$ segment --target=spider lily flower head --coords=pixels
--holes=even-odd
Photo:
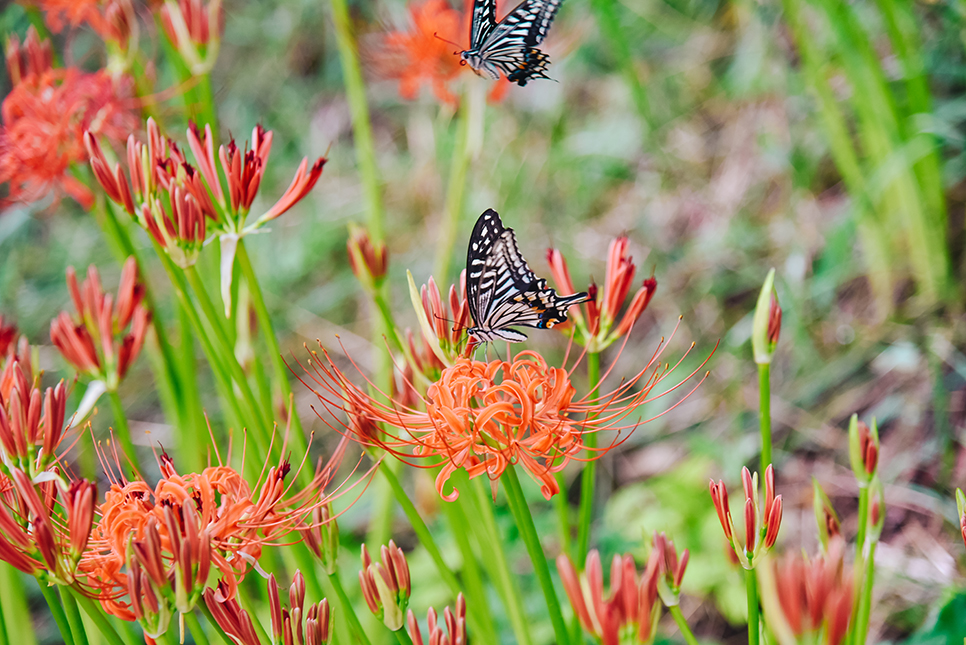
[[[159,10],[161,25],[167,37],[177,50],[185,63],[194,75],[202,75],[210,72],[216,62],[220,46],[220,38],[223,27],[222,0],[165,0]]]
[[[137,126],[137,118],[132,108],[130,78],[123,76],[114,77],[105,71],[86,73],[77,68],[52,68],[49,45],[40,43],[35,32],[30,31],[22,48],[17,38],[10,38],[5,49],[10,79],[19,79],[0,105],[0,182],[9,184],[9,201],[35,202],[50,194],[67,194],[85,207],[91,207],[94,198],[90,190],[68,172],[71,164],[88,160],[82,137],[85,130],[118,142]]]
[[[289,589],[289,608],[282,607],[279,589],[274,575],[269,576],[268,587],[272,632],[272,644],[290,644],[301,643],[312,645],[328,643],[332,635],[329,603],[326,599],[305,609],[305,582],[301,571],[296,571]]]
[[[817,480],[813,478],[813,506],[820,542],[823,552],[827,551],[830,543],[834,540],[842,537],[840,520],[830,500]]]
[[[716,483],[712,479],[708,487],[726,538],[731,544],[743,568],[752,570],[756,558],[767,551],[775,544],[780,526],[782,514],[782,497],[774,495],[774,469],[770,464],[765,470],[765,499],[764,508],[760,506],[758,491],[758,473],[752,475],[746,467],[742,471],[742,482],[746,500],[744,505],[745,537],[743,544],[736,533],[729,505],[727,490],[721,480]]]
[[[966,496],[961,489],[957,488],[955,494],[957,509],[957,514],[959,518],[960,527],[965,546],[966,544]]]
[[[440,621],[434,607],[429,609],[427,615],[427,623],[428,639],[424,641],[422,631],[411,608],[407,613],[406,630],[415,645],[463,645],[467,645],[468,639],[466,617],[466,601],[461,591],[457,596],[455,613],[448,606],[444,609],[442,622]]]
[[[759,364],[770,364],[776,348],[780,332],[782,311],[777,299],[777,295],[774,286],[775,270],[771,269],[768,274],[760,292],[753,318],[752,337],[752,343],[755,362]]]
[[[73,266],[67,269],[67,282],[77,313],[74,317],[63,311],[51,324],[51,341],[76,369],[104,382],[109,391],[115,390],[142,348],[151,316],[143,302],[144,286],[138,281],[136,260],[132,256],[126,262],[122,271],[116,303],[110,295],[103,292],[98,271],[93,265],[89,266],[87,279],[79,287]],[[124,332],[130,325],[130,332]]]
[[[652,541],[652,552],[657,552],[659,556],[659,565],[660,573],[658,581],[658,592],[666,606],[671,607],[679,604],[681,584],[689,561],[689,550],[685,548],[679,559],[673,542],[663,533],[655,532]]]
[[[56,452],[63,438],[67,392],[63,381],[53,388],[48,388],[42,395],[39,386],[30,380],[29,363],[24,370],[19,360],[13,358],[0,375],[0,439],[5,467],[21,468],[32,478],[48,470],[56,460]]]
[[[876,420],[873,418],[871,427],[863,422],[859,421],[857,415],[853,413],[849,425],[849,455],[853,472],[860,487],[868,487],[876,476],[880,444]]]
[[[211,466],[198,473],[179,474],[168,456],[158,458],[162,476],[153,489],[141,480],[116,480],[105,495],[100,519],[94,529],[89,557],[84,564],[92,583],[100,588],[99,598],[108,612],[130,620],[133,616],[129,599],[125,598],[129,575],[121,571],[127,562],[128,540],[147,540],[156,531],[159,537],[160,557],[148,549],[149,558],[140,558],[140,565],[156,579],[161,580],[160,568],[149,563],[164,562],[163,578],[169,583],[158,585],[179,611],[194,606],[203,591],[211,569],[218,570],[225,594],[233,595],[238,584],[250,568],[256,568],[264,546],[276,544],[292,531],[304,525],[316,508],[333,499],[323,491],[342,461],[344,441],[324,468],[319,468],[310,484],[300,492],[292,494],[287,460],[266,469],[253,487],[235,470],[225,465]]]
[[[646,309],[657,288],[657,280],[652,276],[644,280],[641,287],[635,293],[619,321],[618,314],[626,301],[636,272],[636,266],[628,253],[629,241],[626,235],[613,239],[609,247],[603,291],[593,282],[587,289],[590,299],[584,306],[583,310],[579,307],[572,307],[570,312],[578,329],[578,341],[586,347],[589,352],[598,353],[628,333]],[[559,250],[551,248],[546,252],[551,274],[561,295],[576,294],[565,258]]]
[[[338,523],[330,502],[313,509],[310,521],[299,529],[306,544],[320,561],[324,570],[330,575],[334,574],[338,569],[339,532]]]
[[[431,468],[443,466],[436,479],[436,489],[444,500],[454,501],[460,491],[443,492],[450,475],[459,468],[465,469],[471,479],[485,474],[495,484],[507,467],[519,463],[538,484],[547,500],[560,491],[554,475],[573,459],[583,460],[582,451],[591,450],[591,459],[598,458],[627,438],[630,432],[648,420],[630,419],[640,405],[671,393],[700,371],[704,364],[676,385],[651,397],[652,390],[670,376],[674,367],[659,360],[668,342],[663,342],[644,367],[611,392],[577,397],[567,369],[549,366],[539,354],[529,351],[487,362],[461,357],[444,369],[420,399],[421,410],[389,399],[386,393],[371,394],[348,379],[323,350],[324,358],[314,351],[307,365],[301,365],[308,379],[302,378],[332,418],[319,415],[331,427],[368,447],[379,447],[408,464]],[[353,432],[352,417],[357,415],[382,425],[387,432],[366,437]],[[586,445],[585,434],[611,430],[618,434],[610,444],[599,448]]]
[[[77,480],[65,485],[54,471],[37,483],[25,472],[17,468],[9,468],[4,478],[8,488],[3,494],[3,502],[0,506],[0,558],[23,572],[38,575],[56,584],[69,585],[74,582],[91,533],[95,510],[96,486],[88,481]]]
[[[776,634],[789,637],[779,641],[818,642],[829,645],[840,645],[848,632],[854,600],[853,583],[850,575],[846,573],[843,565],[844,541],[836,538],[830,545],[829,552],[811,559],[804,555],[789,555],[770,564],[774,578],[778,602],[765,602],[764,607],[769,626]],[[804,640],[804,636],[810,636],[812,640]],[[816,640],[820,635],[824,635],[821,641]]]
[[[374,242],[366,229],[350,224],[347,246],[349,261],[353,273],[367,291],[372,292],[383,280],[387,272],[388,255],[386,245],[380,241]]]
[[[359,574],[360,585],[365,600],[371,612],[391,630],[396,631],[403,627],[411,591],[411,582],[408,564],[404,554],[391,539],[388,545],[381,548],[381,563],[373,563],[365,544],[361,546],[362,569]]]
[[[651,643],[655,634],[661,606],[656,602],[658,597],[658,583],[661,571],[661,554],[658,549],[653,549],[645,569],[639,581],[634,560],[630,555],[614,556],[611,566],[610,593],[605,595],[600,555],[595,549],[588,553],[583,573],[579,574],[568,556],[561,554],[557,559],[557,566],[566,592],[584,630],[595,636],[602,645],[617,645],[628,642],[641,643]]]
[[[383,35],[372,56],[376,75],[384,79],[398,81],[400,96],[407,101],[417,99],[422,85],[429,85],[434,95],[441,103],[455,107],[460,100],[450,87],[466,68],[454,54],[454,44],[462,41],[469,29],[468,16],[453,8],[447,0],[413,0],[409,5],[410,24],[408,29],[390,32]],[[504,97],[509,87],[509,82],[502,78],[490,92],[489,100],[496,103]]]
[[[464,270],[460,275],[459,289],[454,285],[450,286],[446,300],[442,298],[439,288],[432,277],[417,290],[412,276],[408,273],[411,300],[419,322],[422,340],[421,346],[407,329],[408,347],[415,367],[420,373],[429,377],[438,377],[441,368],[452,366],[458,357],[469,354],[476,345],[475,338],[465,343],[465,331],[471,326]]]

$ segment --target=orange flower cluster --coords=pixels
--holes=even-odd
[[[135,19],[133,6],[131,0],[30,0],[27,4],[35,6],[44,13],[46,23],[53,32],[59,33],[67,27],[76,28],[85,23],[106,40],[115,42],[125,47]]]
[[[572,459],[586,460],[579,456],[585,449],[595,453],[594,460],[624,440],[644,420],[624,423],[642,404],[668,394],[695,375],[703,365],[686,377],[682,382],[651,398],[651,391],[674,371],[671,366],[657,362],[667,343],[663,343],[644,368],[613,391],[602,396],[577,398],[568,370],[549,366],[539,354],[527,350],[505,360],[485,362],[459,357],[452,366],[442,370],[439,380],[429,386],[420,410],[397,401],[382,402],[384,394],[370,395],[367,390],[352,383],[333,363],[326,352],[324,363],[314,351],[305,372],[318,390],[306,383],[336,420],[323,420],[363,445],[382,448],[407,463],[429,467],[443,466],[435,482],[441,497],[449,502],[458,498],[459,491],[443,492],[451,473],[463,467],[471,478],[486,475],[495,482],[509,465],[520,464],[539,485],[547,500],[560,490],[554,475]],[[588,432],[617,431],[615,440],[603,448],[590,448],[584,440]],[[379,431],[358,432],[360,428],[374,428],[377,422],[392,430],[382,435]],[[344,414],[349,421],[339,421]]]
[[[380,77],[398,81],[400,95],[409,101],[416,98],[422,85],[428,83],[439,101],[453,105],[458,104],[458,98],[448,87],[465,69],[454,49],[454,43],[463,41],[469,30],[469,12],[461,12],[452,8],[447,0],[424,0],[409,4],[411,27],[408,31],[395,31],[383,35],[379,46],[374,53],[374,68]],[[510,82],[502,77],[490,92],[490,100],[495,102],[504,98]]]
[[[85,130],[118,142],[138,126],[138,118],[132,109],[130,79],[125,77],[114,78],[105,71],[86,73],[76,68],[52,68],[49,42],[42,43],[32,27],[23,45],[13,36],[6,48],[7,70],[15,85],[0,106],[0,182],[9,184],[7,201],[35,202],[50,193],[66,193],[88,208],[93,202],[93,195],[83,184],[68,174],[70,164],[87,161],[83,138]]]

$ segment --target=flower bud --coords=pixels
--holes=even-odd
[[[782,312],[778,302],[774,287],[775,269],[771,269],[768,274],[761,289],[754,314],[752,332],[752,343],[755,362],[759,364],[770,364],[776,348],[780,330]]]
[[[301,532],[306,543],[320,561],[324,570],[330,575],[334,574],[338,568],[339,530],[336,518],[333,513],[330,502],[323,506],[315,508],[312,513],[311,524],[302,529]]]
[[[384,279],[387,270],[388,256],[386,245],[382,242],[374,242],[366,229],[350,225],[347,247],[351,269],[355,275],[367,290],[371,290]]]
[[[828,497],[817,480],[813,478],[813,506],[819,537],[823,552],[828,550],[830,541],[835,538],[841,538],[840,521]]]
[[[411,583],[408,564],[402,551],[390,540],[389,545],[381,548],[382,563],[373,563],[365,546],[362,544],[362,557],[363,567],[359,574],[361,588],[367,604],[372,612],[393,632],[402,628],[404,624],[411,591]]]
[[[873,418],[871,427],[863,422],[859,421],[857,415],[853,413],[849,425],[849,453],[851,466],[860,487],[865,487],[871,482],[875,475],[877,470],[879,447],[879,439],[876,420]]]

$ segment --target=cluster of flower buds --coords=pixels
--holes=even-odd
[[[823,552],[827,551],[830,543],[834,540],[842,537],[840,520],[829,498],[817,480],[813,480],[813,506],[820,542]]]
[[[761,596],[769,629],[777,638],[777,642],[819,642],[829,645],[839,645],[844,642],[852,615],[854,596],[852,579],[845,571],[843,559],[845,547],[843,539],[837,538],[830,543],[828,552],[813,559],[801,554],[788,556],[772,563],[769,583],[774,585],[777,603],[772,594]]]
[[[752,333],[752,344],[755,363],[761,364],[770,364],[776,348],[780,333],[782,312],[778,302],[774,286],[775,269],[771,269],[768,274],[760,292],[753,318]]]
[[[414,645],[461,645],[467,645],[468,641],[466,622],[466,604],[464,596],[461,592],[457,597],[455,614],[448,606],[444,609],[443,620],[439,621],[438,616],[434,608],[429,609],[427,615],[427,625],[428,639],[424,640],[420,627],[412,610],[407,611],[407,631]],[[447,628],[444,632],[443,625]]]
[[[89,266],[87,279],[79,287],[73,266],[67,269],[68,287],[77,312],[76,317],[63,312],[51,322],[50,339],[68,362],[81,372],[104,383],[109,392],[115,390],[142,348],[150,321],[150,314],[143,302],[145,288],[138,282],[137,265],[132,256],[127,260],[122,271],[116,303],[102,288],[98,271],[93,265]],[[130,325],[130,331],[124,332]]]
[[[746,467],[742,469],[742,481],[746,500],[744,505],[745,537],[743,546],[738,537],[730,510],[727,490],[722,481],[715,482],[711,480],[709,486],[711,496],[726,538],[730,543],[743,568],[752,569],[758,556],[769,550],[776,542],[782,518],[782,495],[775,496],[774,487],[774,469],[770,464],[765,471],[765,501],[763,510],[760,505],[758,490],[758,473],[751,474]]]
[[[326,599],[305,608],[305,581],[301,572],[297,570],[289,590],[289,608],[282,607],[278,584],[274,575],[269,576],[268,587],[272,634],[270,643],[263,643],[259,638],[251,617],[228,592],[222,582],[217,589],[207,588],[204,598],[215,622],[233,642],[239,645],[293,645],[297,643],[304,645],[327,645],[332,639],[332,626],[329,603]]]
[[[636,266],[628,253],[629,241],[627,237],[621,236],[612,241],[609,247],[603,294],[594,282],[586,289],[591,299],[582,307],[572,307],[570,313],[578,330],[577,341],[584,345],[590,353],[598,353],[623,336],[627,334],[646,309],[657,288],[657,282],[653,276],[644,280],[642,285],[634,295],[619,323],[615,326],[619,313],[627,298],[636,272]],[[551,248],[547,252],[547,258],[553,278],[562,296],[576,293],[569,274],[569,270],[565,259],[559,250]]]
[[[305,543],[320,561],[324,570],[330,575],[334,574],[338,568],[339,530],[337,520],[333,513],[331,502],[313,509],[310,522],[299,529]]]
[[[422,343],[416,340],[411,332],[407,330],[408,347],[417,371],[431,378],[438,377],[438,372],[447,366],[451,366],[464,348],[460,345],[465,339],[465,330],[471,326],[471,322],[465,287],[465,270],[460,275],[459,289],[454,285],[450,285],[445,302],[432,276],[427,284],[423,285],[417,290],[410,273],[409,277],[410,296],[420,325]]]
[[[660,555],[660,567],[661,577],[659,578],[658,591],[665,605],[670,607],[679,605],[681,586],[689,559],[689,550],[685,548],[679,559],[673,541],[669,540],[664,533],[655,532],[652,541],[652,550]]]
[[[125,208],[179,266],[185,268],[195,263],[211,226],[221,240],[221,287],[227,313],[231,312],[231,283],[238,240],[280,216],[308,194],[320,177],[326,158],[320,157],[310,167],[307,157],[303,159],[290,186],[274,205],[249,225],[246,221],[266,168],[272,142],[272,132],[257,126],[253,129],[251,147],[239,148],[234,139],[219,147],[216,164],[214,140],[210,126],[200,129],[192,123],[187,131],[188,144],[197,162],[197,167],[190,164],[179,147],[161,134],[153,119],[147,119],[147,143],[138,142],[131,134],[127,143],[127,155],[131,184],[118,162],[111,166],[95,137],[87,134],[85,139],[95,177],[111,199]],[[223,187],[219,174],[218,163],[227,181]]]
[[[13,355],[0,373],[0,445],[3,449],[3,460],[5,467],[21,469],[33,478],[48,470],[57,459],[56,451],[64,435],[64,427],[67,392],[63,381],[42,393],[33,377],[29,362],[23,363]]]
[[[193,74],[200,75],[210,72],[217,59],[223,25],[221,0],[165,0],[160,9],[160,20],[165,33]]]
[[[880,445],[876,421],[873,419],[871,427],[865,423],[858,420],[858,415],[852,414],[849,425],[849,452],[851,467],[860,487],[868,487],[876,476]]]
[[[602,645],[617,645],[628,642],[649,643],[654,639],[661,606],[657,603],[659,581],[662,577],[665,557],[656,539],[644,572],[638,581],[634,558],[630,555],[614,556],[611,566],[610,594],[605,594],[600,556],[596,549],[588,553],[584,573],[579,575],[570,559],[565,555],[558,556],[557,565],[564,587],[576,614],[585,630],[596,637]]]
[[[965,546],[966,544],[966,496],[961,489],[957,488],[955,494],[957,506],[957,515],[959,519],[960,527]]]
[[[368,231],[358,226],[350,225],[347,247],[349,261],[353,273],[367,291],[371,294],[383,281],[387,272],[388,256],[386,245],[380,241],[373,241]]]
[[[388,546],[382,546],[381,551],[382,563],[373,563],[364,543],[361,550],[362,568],[359,574],[360,585],[366,602],[371,612],[391,630],[396,631],[402,628],[404,624],[411,591],[411,582],[408,564],[403,552],[391,539]]]

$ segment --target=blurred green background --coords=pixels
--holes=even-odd
[[[740,641],[744,599],[738,572],[730,567],[706,488],[709,476],[737,485],[740,467],[757,463],[757,384],[749,339],[752,311],[768,268],[775,267],[784,323],[772,377],[778,490],[787,500],[779,548],[815,551],[810,479],[818,478],[837,506],[847,536],[854,530],[856,485],[848,465],[846,424],[853,411],[880,424],[887,516],[878,562],[872,633],[876,641],[925,642],[944,628],[937,612],[964,584],[965,563],[950,488],[966,484],[966,330],[963,319],[966,83],[966,2],[946,1],[566,0],[546,43],[554,81],[535,81],[487,108],[482,151],[472,163],[450,276],[434,276],[445,285],[456,278],[472,223],[486,207],[499,210],[537,274],[548,275],[543,252],[551,245],[564,249],[577,288],[603,278],[607,247],[614,235],[629,235],[640,280],[654,271],[658,292],[633,334],[611,379],[634,373],[683,315],[670,358],[696,343],[695,360],[703,359],[720,338],[708,380],[684,405],[646,426],[601,462],[603,508],[592,541],[604,554],[646,551],[642,537],[661,529],[692,552],[683,607],[700,639]],[[222,134],[244,139],[257,122],[276,132],[272,155],[259,198],[266,207],[285,189],[301,157],[330,153],[323,177],[308,198],[248,243],[286,352],[300,353],[303,341],[336,346],[335,333],[364,367],[370,353],[372,311],[346,260],[347,224],[366,220],[340,66],[327,5],[319,0],[227,2],[225,33],[213,80]],[[369,75],[367,87],[386,208],[392,298],[399,319],[415,327],[404,274],[424,283],[433,269],[456,130],[453,110],[438,104],[427,88],[415,102],[400,99],[395,83]],[[40,349],[44,369],[73,376],[49,344],[48,321],[68,303],[63,270],[95,263],[113,290],[120,268],[92,218],[66,200],[13,207],[0,214],[0,313],[12,318]],[[120,388],[135,430],[152,433],[145,443],[171,440],[143,359]],[[409,14],[400,0],[353,2],[352,17],[364,52],[388,30],[406,28]],[[94,69],[103,63],[95,36],[82,30],[57,39],[66,61]],[[411,559],[417,610],[447,594],[416,551]],[[370,502],[364,498],[345,519],[342,538],[354,548],[366,526]],[[22,7],[9,4],[0,15],[3,32],[25,34],[29,21]],[[182,106],[175,100],[159,105],[170,135],[183,141]],[[307,427],[323,433],[306,390],[296,384],[297,407]],[[563,336],[533,332],[528,347],[560,353]],[[434,492],[421,473],[413,485],[425,513],[434,514]],[[539,529],[552,536],[556,518],[536,493]],[[217,264],[208,252],[200,265],[215,286]],[[214,424],[221,421],[213,393],[203,393]],[[112,425],[104,408],[93,421],[96,434]],[[395,539],[411,544],[407,523],[400,515]],[[172,71],[161,67],[158,86],[175,84]],[[615,345],[603,355],[605,369],[618,353]],[[168,285],[157,266],[154,285]]]

